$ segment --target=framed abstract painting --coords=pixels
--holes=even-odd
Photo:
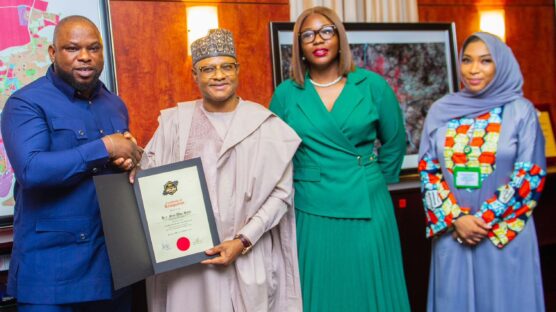
[[[416,172],[421,131],[428,111],[433,102],[448,93],[458,91],[459,83],[457,72],[455,27],[454,23],[344,23],[353,58],[356,66],[376,72],[386,79],[396,94],[404,115],[407,138],[406,154],[402,167],[402,174],[408,175]],[[289,71],[294,37],[293,30],[294,23],[274,22],[270,25],[273,64],[274,87],[291,76]]]

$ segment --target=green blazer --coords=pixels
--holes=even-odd
[[[347,75],[347,83],[329,113],[311,83],[306,79],[303,88],[289,79],[278,86],[270,104],[270,109],[279,116],[294,129],[301,138],[302,142],[293,159],[294,168],[295,208],[315,215],[343,218],[371,218],[373,207],[373,192],[387,192],[387,183],[397,182],[406,147],[406,137],[401,110],[394,93],[385,80],[375,73],[360,68]],[[374,143],[377,138],[382,142],[377,156],[374,152]]]

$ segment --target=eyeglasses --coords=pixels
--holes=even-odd
[[[314,42],[316,38],[316,34],[318,33],[320,37],[324,40],[329,40],[335,35],[336,31],[336,26],[334,25],[324,25],[318,30],[306,30],[300,33],[299,36],[302,42],[306,44]]]
[[[202,75],[206,77],[212,77],[216,75],[217,70],[219,70],[226,76],[231,76],[235,74],[238,67],[239,67],[239,63],[222,63],[224,64],[216,65],[210,65],[199,67],[198,69],[201,74]]]

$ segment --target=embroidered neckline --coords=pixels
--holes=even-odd
[[[480,167],[481,181],[487,178],[496,168],[496,155],[502,120],[501,115],[503,109],[499,107],[493,109],[489,112],[475,118],[469,118],[465,117],[457,119],[453,119],[448,122],[444,150],[444,154],[445,166],[452,174],[454,167]]]

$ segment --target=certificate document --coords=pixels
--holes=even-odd
[[[184,264],[191,264],[199,262],[207,258],[204,251],[220,243],[219,241],[212,208],[200,157],[180,162],[144,170],[138,172],[134,186],[137,201],[152,260],[154,265],[163,263],[167,265],[172,261],[182,259],[177,262]]]
[[[220,243],[200,157],[154,168],[139,171],[133,185],[128,182],[128,173],[94,176],[102,220],[115,288],[119,289],[152,275],[188,266],[212,257],[205,254],[206,250]]]
[[[199,167],[193,166],[141,177],[137,179],[149,234],[156,263],[162,262],[205,251],[213,246],[212,235],[208,220],[205,200],[201,186]]]

